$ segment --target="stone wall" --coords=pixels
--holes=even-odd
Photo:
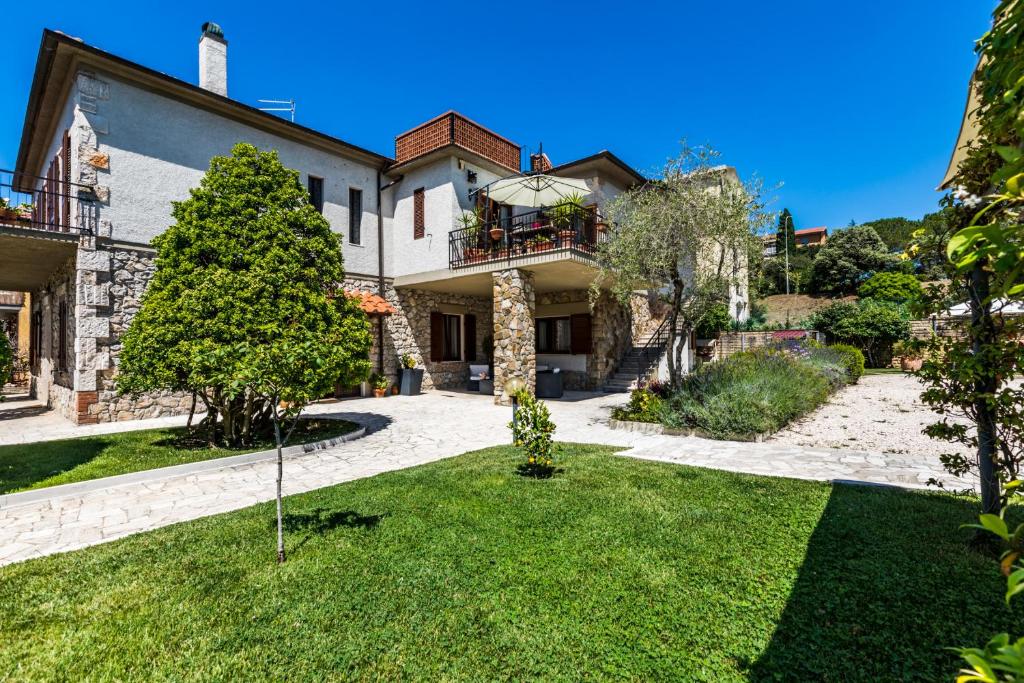
[[[529,392],[534,393],[536,382],[536,355],[534,315],[536,305],[533,276],[530,272],[516,269],[493,272],[494,386],[495,403],[505,405],[511,403],[511,397],[504,395],[504,383],[513,377],[523,379]]]
[[[587,371],[589,388],[594,389],[600,387],[615,370],[625,352],[634,344],[634,325],[631,313],[631,308],[624,305],[608,291],[602,291],[592,305],[593,311],[593,352],[589,360]]]
[[[487,364],[489,352],[488,346],[491,333],[491,303],[487,298],[405,288],[397,289],[389,282],[385,282],[384,297],[396,308],[396,313],[384,318],[384,372],[393,382],[397,381],[400,358],[407,354],[414,358],[418,367],[424,369],[422,389],[464,389],[468,380],[470,363]],[[466,349],[466,361],[435,362],[430,360],[430,314],[435,311],[476,315],[476,344],[472,350]],[[376,292],[378,288],[377,279],[353,277],[345,279],[344,288]],[[377,328],[375,321],[372,332],[374,338],[370,359],[376,370],[378,354]]]

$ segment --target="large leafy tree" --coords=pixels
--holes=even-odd
[[[889,270],[899,266],[899,260],[897,256],[889,252],[884,242],[872,228],[863,226],[855,226],[835,232],[819,250],[815,257],[811,272],[811,287],[816,293],[836,295],[849,294],[855,292],[859,284],[873,273]]]
[[[909,338],[909,317],[904,307],[888,301],[865,299],[857,302],[837,301],[811,315],[809,321],[812,328],[824,333],[830,342],[850,344],[862,351],[870,367],[885,367],[891,362],[893,343]]]
[[[606,211],[611,219],[608,240],[600,245],[598,255],[603,275],[594,282],[594,291],[607,282],[622,301],[637,289],[654,289],[661,292],[668,306],[668,366],[671,385],[678,386],[683,375],[682,346],[676,341],[712,308],[729,301],[729,290],[746,280],[746,255],[756,240],[755,235],[770,224],[771,216],[765,209],[760,184],[756,182],[741,182],[732,170],[717,164],[719,156],[714,150],[684,147],[680,155],[667,163],[660,178],[622,193],[607,204]]]
[[[163,389],[190,391],[206,405],[210,440],[234,445],[251,443],[257,432],[274,426],[279,456],[278,494],[280,539],[281,445],[305,404],[329,391],[336,383],[354,384],[369,372],[370,330],[365,314],[337,289],[344,275],[340,241],[321,214],[312,206],[296,172],[283,166],[274,152],[262,152],[248,144],[237,144],[230,155],[214,157],[206,174],[187,200],[173,203],[174,224],[153,241],[157,251],[155,274],[124,337],[118,386],[126,394]],[[279,544],[279,559],[283,560],[283,545]],[[290,420],[282,435],[281,422]]]

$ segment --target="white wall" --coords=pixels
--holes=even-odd
[[[324,178],[324,214],[334,231],[345,236],[343,249],[347,273],[377,274],[376,169],[369,165],[258,130],[199,108],[143,90],[104,74],[97,75],[110,86],[110,100],[100,102],[100,112],[106,121],[108,133],[98,135],[100,150],[110,156],[110,172],[100,175],[99,184],[110,187],[110,204],[102,212],[102,217],[111,222],[113,240],[147,243],[171,224],[171,201],[188,199],[188,190],[196,186],[208,167],[211,156],[228,154],[236,142],[248,142],[263,150],[276,150],[285,166],[299,171],[304,187],[309,174]],[[362,246],[348,245],[348,191],[351,186],[363,190]]]

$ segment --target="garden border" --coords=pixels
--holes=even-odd
[[[694,437],[718,441],[723,441],[700,429],[681,429],[669,428],[657,423],[620,420],[610,417],[609,428],[651,435],[658,435]],[[728,441],[751,442],[761,443],[773,433],[753,433],[740,438],[727,439]]]
[[[144,470],[83,481],[0,495],[0,507],[8,507],[37,502],[48,499],[80,494],[100,489],[152,481],[252,463],[277,458],[277,452],[276,448],[267,450]],[[281,452],[285,458],[327,449],[366,436],[368,427],[345,417],[348,422],[357,424],[358,428],[348,433],[316,441],[284,447]],[[317,419],[340,419],[324,416],[316,416]]]

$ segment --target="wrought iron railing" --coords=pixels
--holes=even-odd
[[[0,226],[55,232],[81,234],[95,234],[98,221],[99,206],[93,190],[90,186],[69,182],[62,179],[34,176],[0,169]]]
[[[670,317],[667,315],[652,333],[645,344],[638,351],[638,367],[637,378],[641,382],[651,370],[653,365],[660,360],[665,351],[665,347],[669,338],[670,326]]]
[[[595,206],[585,207],[569,205],[537,210],[522,214],[507,216],[488,221],[481,221],[480,225],[454,230],[449,234],[450,254],[450,267],[454,269],[488,263],[506,261],[562,251],[591,257],[596,252],[598,244],[607,238]]]

